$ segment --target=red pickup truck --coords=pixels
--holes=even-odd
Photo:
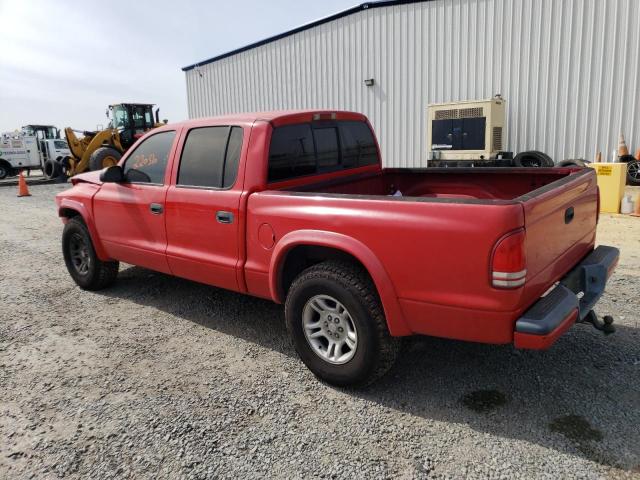
[[[574,323],[588,321],[606,332],[614,330],[609,317],[603,324],[592,311],[617,263],[619,250],[604,245],[594,249],[599,198],[595,174],[590,168],[382,169],[378,144],[365,115],[348,112],[298,111],[246,114],[195,120],[157,128],[140,139],[115,167],[72,177],[73,187],[57,195],[58,212],[65,225],[62,239],[64,258],[72,278],[83,290],[103,289],[116,279],[120,261],[285,304],[287,330],[302,361],[318,376],[337,385],[368,384],[389,369],[398,353],[399,337],[417,334],[535,349],[547,348]]]

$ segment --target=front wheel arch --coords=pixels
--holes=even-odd
[[[63,219],[63,223],[67,223],[71,219],[78,216],[84,222],[90,234],[92,242],[99,259],[102,261],[108,261],[113,260],[107,253],[98,235],[92,220],[92,217],[85,206],[81,202],[67,198],[63,200],[58,210],[58,216]]]

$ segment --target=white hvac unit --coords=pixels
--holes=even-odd
[[[505,111],[505,100],[496,95],[493,99],[433,104],[428,105],[428,136],[429,160],[450,161],[482,161],[495,160],[504,149]]]

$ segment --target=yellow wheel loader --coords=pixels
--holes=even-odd
[[[154,119],[153,104],[131,104],[122,103],[109,106],[106,113],[110,121],[106,129],[98,131],[79,131],[68,128],[64,130],[71,154],[61,160],[61,171],[68,177],[91,170],[99,170],[117,164],[124,153],[139,138],[149,130],[167,123],[159,123],[159,110],[156,109]],[[82,133],[80,137],[75,133]]]

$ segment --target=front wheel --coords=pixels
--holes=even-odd
[[[62,239],[62,246],[65,263],[70,275],[79,287],[86,290],[100,290],[112,284],[116,279],[120,264],[116,261],[102,262],[96,254],[88,229],[81,219],[75,217],[70,219],[64,227]]]
[[[317,376],[329,383],[340,386],[366,386],[384,375],[394,363],[399,350],[400,340],[390,336],[381,304],[375,286],[365,271],[357,265],[338,261],[326,261],[306,269],[294,281],[288,293],[285,308],[287,329],[298,354],[307,367]]]

